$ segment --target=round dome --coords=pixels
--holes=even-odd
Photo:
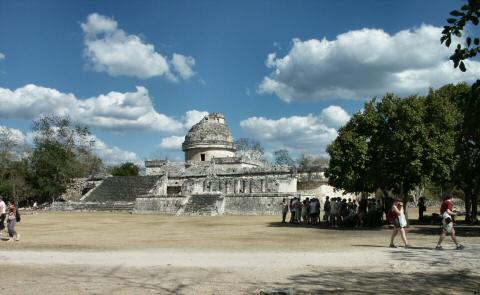
[[[184,151],[196,148],[217,148],[235,151],[233,138],[231,132],[226,123],[223,115],[218,113],[212,113],[205,117],[198,123],[192,127],[185,137],[185,140],[182,145],[182,150]]]

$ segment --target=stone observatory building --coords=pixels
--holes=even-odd
[[[212,113],[205,117],[198,123],[192,127],[185,137],[185,140],[182,145],[182,149],[185,153],[185,161],[210,161],[214,158],[235,157],[235,151],[234,140],[222,114],[218,113]]]
[[[182,147],[185,154],[185,163],[177,163],[161,160],[145,161],[145,176],[119,177],[107,177],[99,184],[82,196],[80,202],[69,202],[55,205],[58,210],[113,210],[132,211],[138,213],[207,215],[230,214],[258,215],[263,214],[280,214],[281,209],[280,204],[283,198],[297,196],[322,198],[333,193],[333,189],[327,185],[327,180],[323,175],[323,167],[306,171],[297,171],[295,167],[283,166],[272,166],[260,161],[256,161],[236,156],[234,139],[223,114],[212,112],[192,127],[186,135]]]

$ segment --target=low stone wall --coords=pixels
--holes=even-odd
[[[50,208],[51,211],[73,211],[84,212],[107,211],[111,211],[120,212],[118,211],[130,212],[133,210],[134,202],[102,202],[104,203],[97,202],[53,202]]]
[[[281,207],[280,205],[283,199],[291,196],[289,195],[280,196],[277,194],[273,195],[264,194],[260,195],[248,195],[226,196],[224,198],[223,214],[228,215],[281,215]]]
[[[183,196],[179,196],[177,197],[158,197],[136,198],[135,204],[133,212],[141,214],[176,214],[179,209],[186,203],[187,197]]]

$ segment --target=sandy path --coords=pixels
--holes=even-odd
[[[415,249],[387,248],[390,231],[386,229],[341,229],[283,224],[278,222],[278,216],[256,216],[182,217],[97,213],[46,213],[26,216],[16,228],[22,235],[21,242],[11,243],[0,240],[0,260],[5,271],[1,272],[0,294],[210,294],[367,294],[472,294],[480,289],[480,228],[467,226],[457,228],[460,237],[467,247],[464,251],[455,251],[451,242],[446,240],[445,251],[432,250],[439,235],[437,226],[413,226],[408,235]]]
[[[22,265],[80,265],[114,267],[118,266],[139,268],[165,266],[184,267],[219,268],[236,268],[240,267],[253,268],[298,268],[308,266],[337,267],[341,268],[346,267],[383,267],[390,254],[388,251],[375,251],[333,252],[326,253],[314,252],[254,252],[250,253],[214,252],[204,252],[166,251],[161,250],[157,251],[126,251],[104,252],[74,252],[44,251],[40,252],[30,251],[0,251],[0,260],[7,264]]]

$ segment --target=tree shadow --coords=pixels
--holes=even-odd
[[[480,226],[476,225],[455,225],[455,229],[456,235],[466,237],[480,237]],[[409,231],[411,233],[427,235],[437,235],[437,236],[441,233],[441,229],[440,226],[436,225],[429,225],[425,226],[419,226],[411,227]]]
[[[285,222],[287,223],[277,222],[270,222],[269,224],[268,222],[268,227],[274,227],[297,228],[314,228],[335,231],[380,231],[384,229],[384,226],[370,227],[341,226],[337,227],[332,227],[324,223],[318,224],[313,224],[291,223]]]
[[[333,270],[327,271],[316,270],[306,274],[295,275],[288,278],[288,282],[284,283],[279,283],[275,286],[266,287],[260,288],[252,292],[258,294],[453,294],[466,293],[473,294],[479,290],[480,284],[480,276],[471,273],[467,271],[440,273],[436,272],[430,273],[424,273],[418,272],[407,274],[399,272],[384,273],[376,272],[363,272],[362,270],[342,271]]]

